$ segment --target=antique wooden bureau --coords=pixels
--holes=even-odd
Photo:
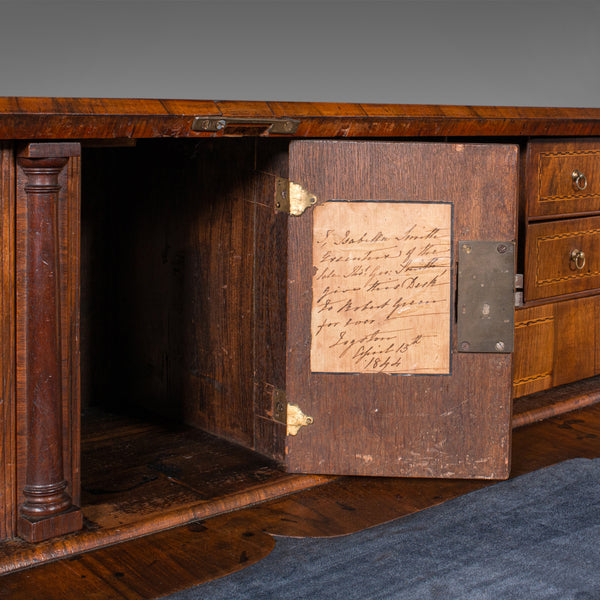
[[[310,485],[334,474],[501,479],[510,475],[511,428],[598,400],[600,352],[600,109],[373,105],[315,103],[3,98],[0,102],[0,320],[2,393],[0,402],[0,550],[18,557],[4,571],[155,530]],[[152,517],[136,525],[134,503],[127,506],[131,518],[100,528],[94,507],[86,505],[82,450],[93,443],[108,456],[117,440],[130,453],[140,430],[129,438],[120,421],[97,417],[102,413],[119,415],[207,432],[207,446],[226,439],[234,458],[244,446],[256,472],[234,493],[221,495],[209,511],[210,489],[174,506],[154,496]],[[165,450],[153,468],[173,484],[179,476]],[[175,434],[183,459],[195,456],[186,444],[194,434]],[[118,451],[105,475],[123,483]],[[276,486],[256,473],[280,473]],[[143,477],[132,488],[152,481]]]

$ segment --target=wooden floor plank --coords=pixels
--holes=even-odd
[[[82,506],[85,520],[82,532],[32,545],[17,538],[0,543],[0,574],[28,567],[45,560],[52,560],[146,535],[292,493],[331,481],[333,477],[287,474],[272,460],[192,427],[106,413],[96,413],[85,416],[82,450]]]
[[[274,538],[270,534],[297,536],[326,536],[346,534],[421,510],[478,488],[494,484],[487,481],[477,481],[346,477],[287,497],[94,551],[78,556],[7,575],[0,579],[0,597],[12,600],[64,600],[84,598],[109,600],[134,599],[150,600],[222,576],[251,564],[268,554],[274,546]],[[600,403],[591,407],[519,428],[513,435],[513,477],[537,469],[575,457],[600,458]]]

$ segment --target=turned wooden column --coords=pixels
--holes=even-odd
[[[27,453],[25,483],[23,490],[23,500],[19,508],[17,531],[19,536],[34,542],[74,531],[82,527],[82,515],[80,509],[74,506],[68,493],[63,460],[63,419],[60,325],[60,289],[58,207],[60,189],[59,176],[67,163],[73,144],[28,145],[16,160],[25,177],[24,190],[26,225],[19,233],[25,237],[21,246],[26,254],[22,259],[24,288],[26,292],[26,304],[24,308],[25,388],[27,431]],[[39,157],[40,152],[51,155]]]

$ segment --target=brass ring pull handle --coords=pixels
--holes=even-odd
[[[571,252],[570,260],[574,262],[576,269],[582,270],[585,265],[586,259],[584,252],[576,249]]]
[[[586,189],[587,185],[587,179],[585,175],[581,172],[575,169],[572,173],[573,187],[577,190],[581,191]]]

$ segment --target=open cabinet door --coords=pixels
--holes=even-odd
[[[510,468],[512,339],[514,327],[514,273],[519,149],[514,145],[353,141],[301,141],[290,143],[290,178],[318,200],[300,216],[289,218],[286,395],[288,410],[287,469],[298,472],[396,476],[500,479],[508,477]]]

